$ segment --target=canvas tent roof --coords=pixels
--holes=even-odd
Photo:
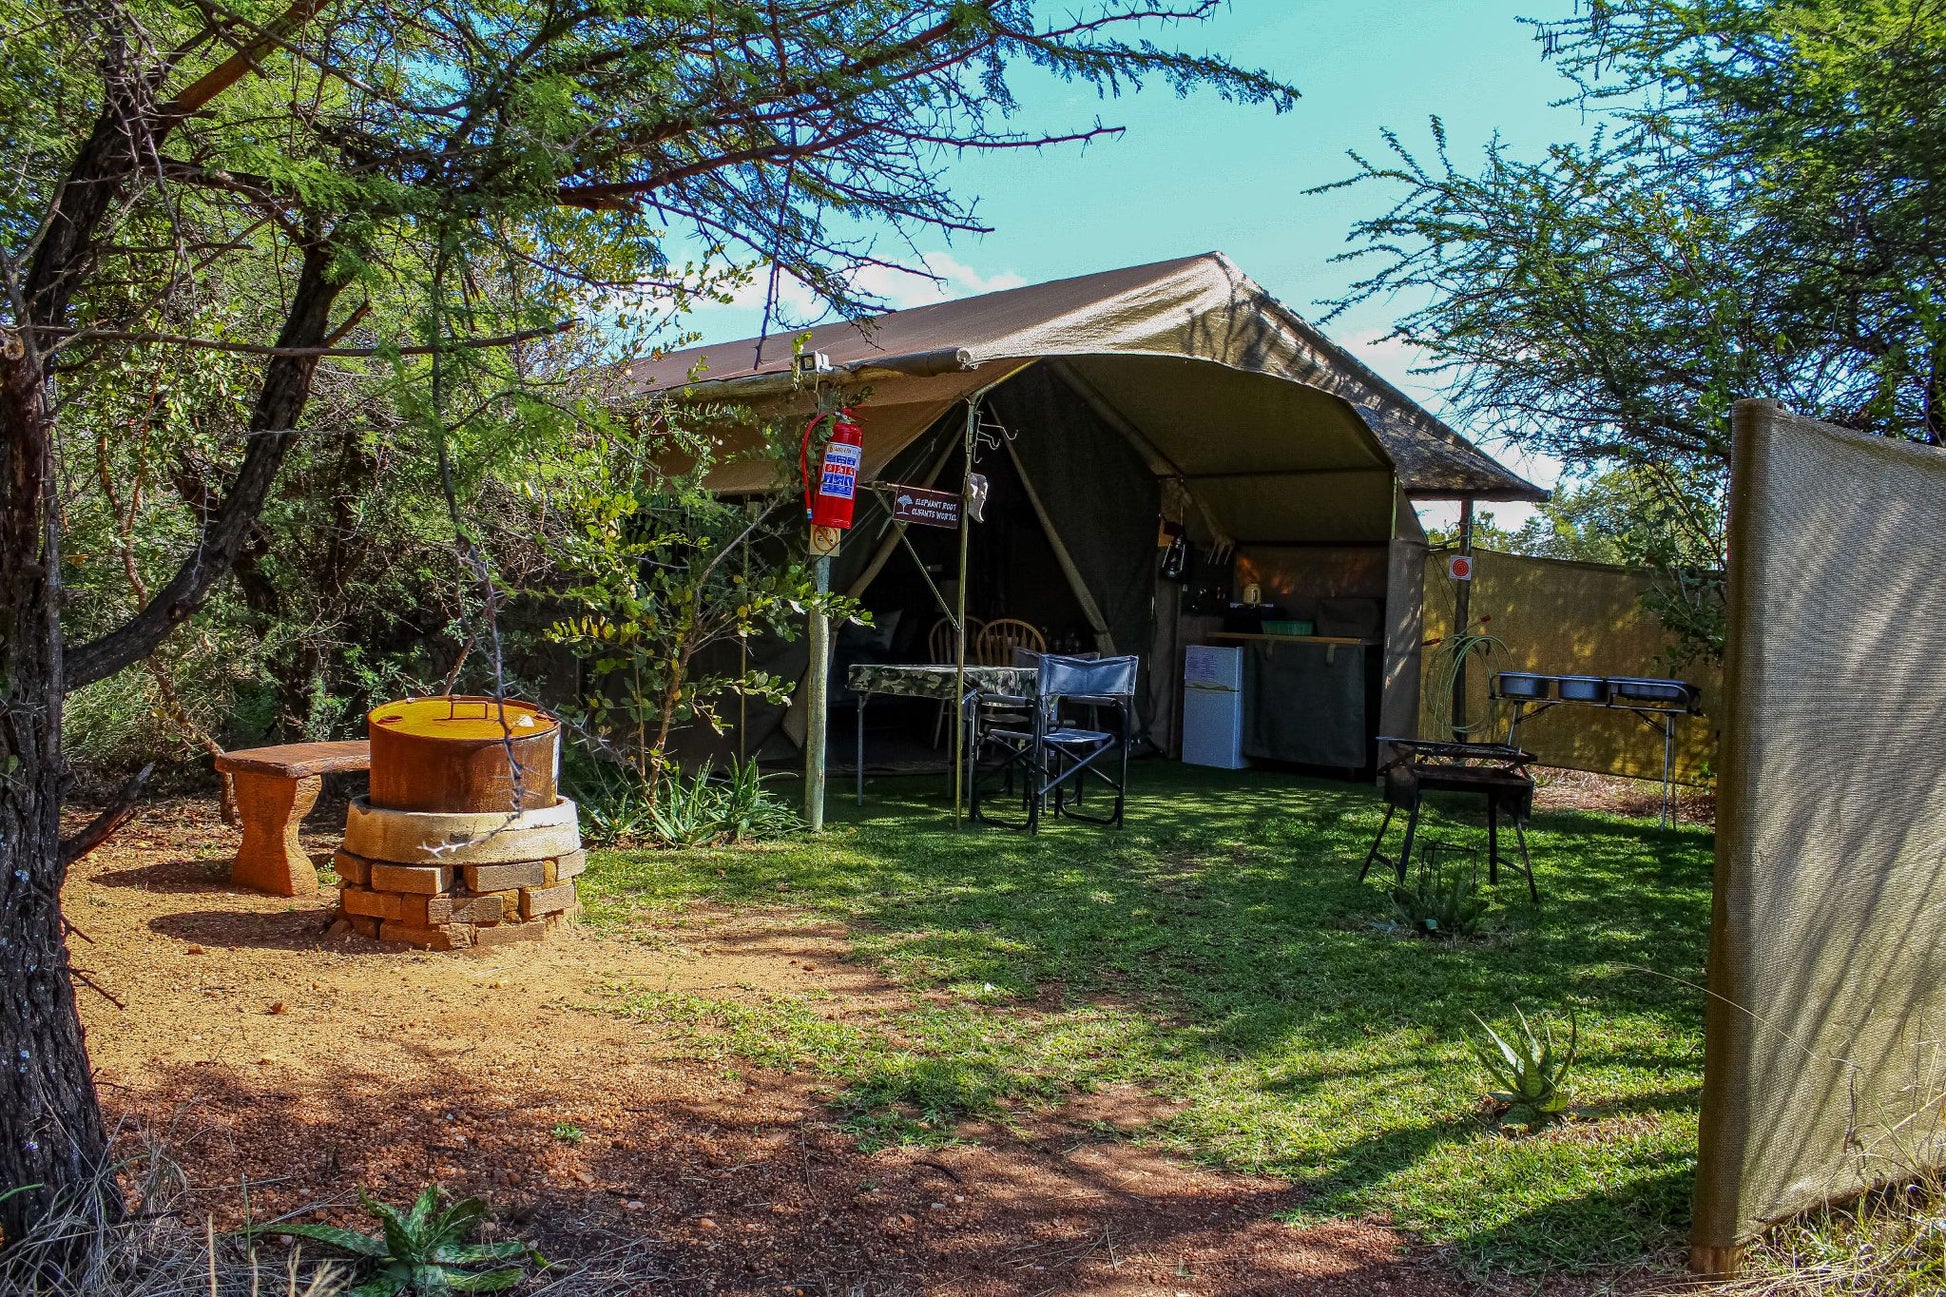
[[[887,313],[862,324],[839,322],[811,329],[807,347],[830,356],[838,384],[866,387],[864,474],[873,476],[962,398],[1035,363],[1048,363],[1106,419],[1120,427],[1159,474],[1181,479],[1236,539],[1264,541],[1314,539],[1292,518],[1290,477],[1318,478],[1302,494],[1313,503],[1339,489],[1361,496],[1389,490],[1392,476],[1416,499],[1542,500],[1546,494],[1484,454],[1276,300],[1218,252]],[[631,364],[627,378],[638,392],[689,389],[696,397],[748,403],[766,415],[809,408],[809,394],[792,391],[790,339],[777,336],[755,365],[756,339],[698,347]],[[712,475],[711,485],[730,492],[768,489],[768,466],[729,462]]]

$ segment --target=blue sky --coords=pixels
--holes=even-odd
[[[1347,150],[1382,151],[1381,130],[1390,127],[1417,151],[1430,153],[1429,115],[1444,119],[1453,156],[1465,165],[1496,132],[1518,153],[1536,154],[1551,141],[1585,135],[1588,125],[1574,108],[1549,106],[1566,88],[1519,17],[1555,19],[1571,12],[1574,0],[1235,0],[1214,21],[1157,32],[1164,43],[1219,52],[1239,63],[1262,66],[1300,89],[1304,98],[1287,114],[1226,104],[1211,93],[1180,99],[1162,85],[1111,102],[1036,72],[1016,78],[1019,129],[1059,131],[1101,120],[1126,132],[1086,147],[962,156],[951,165],[950,184],[975,199],[989,235],[921,244],[942,284],[886,276],[872,284],[894,306],[909,306],[1001,288],[1219,249],[1288,305],[1313,318],[1359,274],[1355,266],[1334,262],[1355,219],[1381,211],[1389,195],[1367,186],[1308,196],[1306,189],[1350,174]],[[1414,360],[1402,346],[1380,342],[1404,304],[1371,301],[1336,319],[1329,332],[1435,410],[1442,408],[1434,382],[1409,372]],[[688,325],[712,341],[754,334],[760,321],[761,285],[735,305],[701,308]],[[1537,479],[1552,483],[1557,466],[1490,448]],[[1525,511],[1502,506],[1499,520],[1516,523]]]

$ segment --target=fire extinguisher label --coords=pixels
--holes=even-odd
[[[818,492],[821,496],[854,499],[856,478],[861,457],[862,446],[833,441],[826,449]]]

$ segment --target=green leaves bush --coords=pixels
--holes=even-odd
[[[1462,869],[1441,864],[1424,856],[1405,882],[1397,883],[1389,891],[1399,922],[1416,935],[1439,938],[1465,938],[1479,935],[1490,904],[1479,888],[1477,864]]]
[[[789,806],[771,795],[755,762],[732,759],[721,777],[708,765],[699,766],[687,777],[673,764],[666,766],[657,787],[631,767],[616,766],[580,776],[575,788],[589,838],[603,845],[645,844],[679,848],[729,844],[780,837],[798,828],[801,820]]]

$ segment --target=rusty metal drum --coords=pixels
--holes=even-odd
[[[551,808],[558,801],[557,776],[561,734],[559,721],[531,704],[476,696],[440,696],[399,700],[373,709],[367,716],[371,748],[369,804],[380,810],[449,813],[511,812]]]

